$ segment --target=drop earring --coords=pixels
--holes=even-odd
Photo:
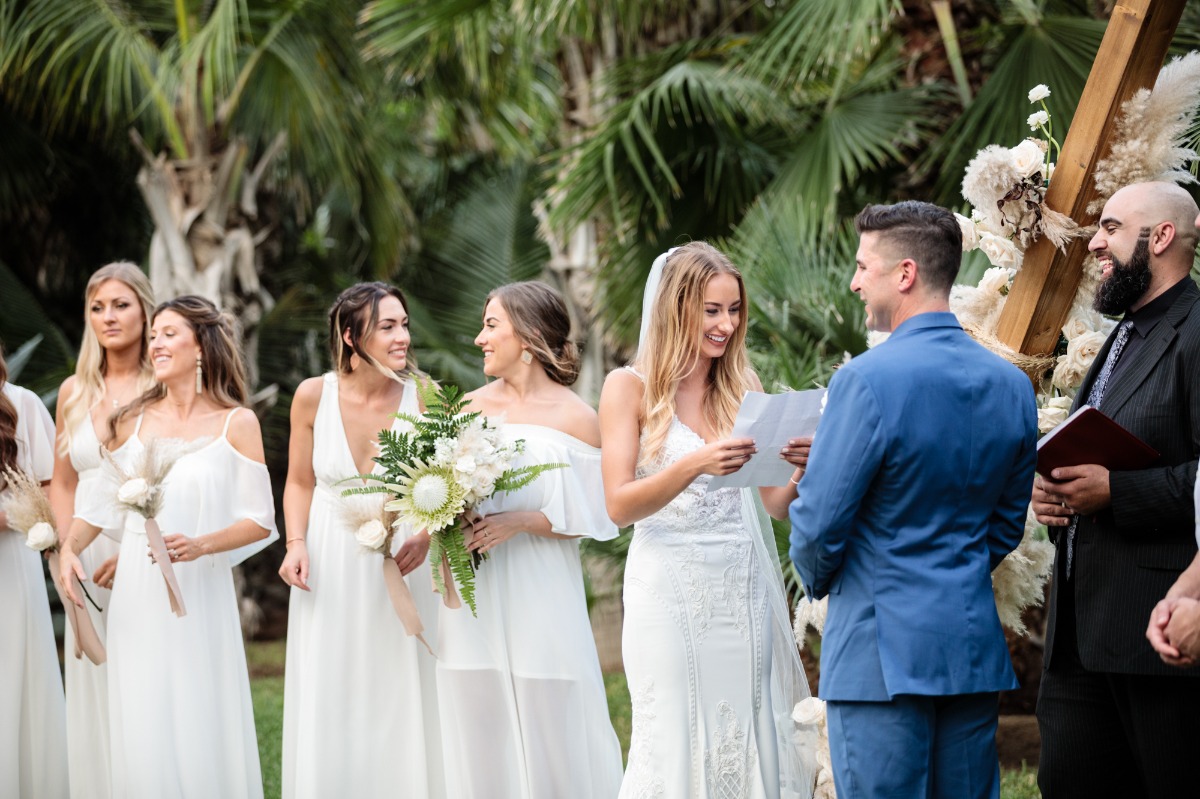
[[[196,375],[195,390],[197,395],[202,394],[203,392],[203,375],[201,357],[197,354],[196,365]]]
[[[521,352],[520,360],[525,364],[531,364],[533,360],[532,354],[526,349]]]

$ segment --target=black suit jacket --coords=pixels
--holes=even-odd
[[[1067,630],[1073,619],[1058,617],[1060,608],[1073,608],[1079,659],[1088,670],[1103,672],[1200,676],[1200,668],[1183,670],[1163,664],[1144,636],[1152,609],[1196,555],[1194,488],[1200,451],[1200,289],[1191,281],[1132,357],[1136,360],[1123,364],[1106,390],[1099,409],[1161,453],[1160,462],[1150,469],[1110,473],[1111,507],[1093,516],[1081,518],[1076,533],[1072,585],[1064,584],[1066,528],[1058,528],[1045,657],[1046,668],[1054,668],[1055,633]],[[1111,335],[1086,377],[1073,405],[1082,406],[1113,342]],[[1061,594],[1073,589],[1073,599]]]

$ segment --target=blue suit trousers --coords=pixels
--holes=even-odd
[[[943,696],[900,695],[888,702],[827,701],[828,730],[837,796],[841,799],[999,799],[999,766],[995,740],[998,721],[998,692]]]

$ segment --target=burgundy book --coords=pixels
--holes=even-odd
[[[1038,441],[1037,472],[1047,477],[1054,468],[1096,463],[1112,471],[1127,471],[1148,468],[1159,459],[1161,454],[1094,407],[1083,405],[1063,422]]]

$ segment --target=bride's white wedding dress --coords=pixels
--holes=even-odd
[[[749,489],[725,488],[707,492],[710,475],[701,475],[660,511],[636,523],[625,571],[623,656],[632,702],[632,736],[627,769],[620,792],[621,799],[769,799],[812,795],[810,755],[799,750],[790,716],[794,702],[807,695],[786,617],[780,620],[779,561],[770,562],[774,546],[764,546],[758,500]],[[638,468],[638,478],[652,474],[706,443],[676,418],[672,422],[661,454],[648,468]]]

